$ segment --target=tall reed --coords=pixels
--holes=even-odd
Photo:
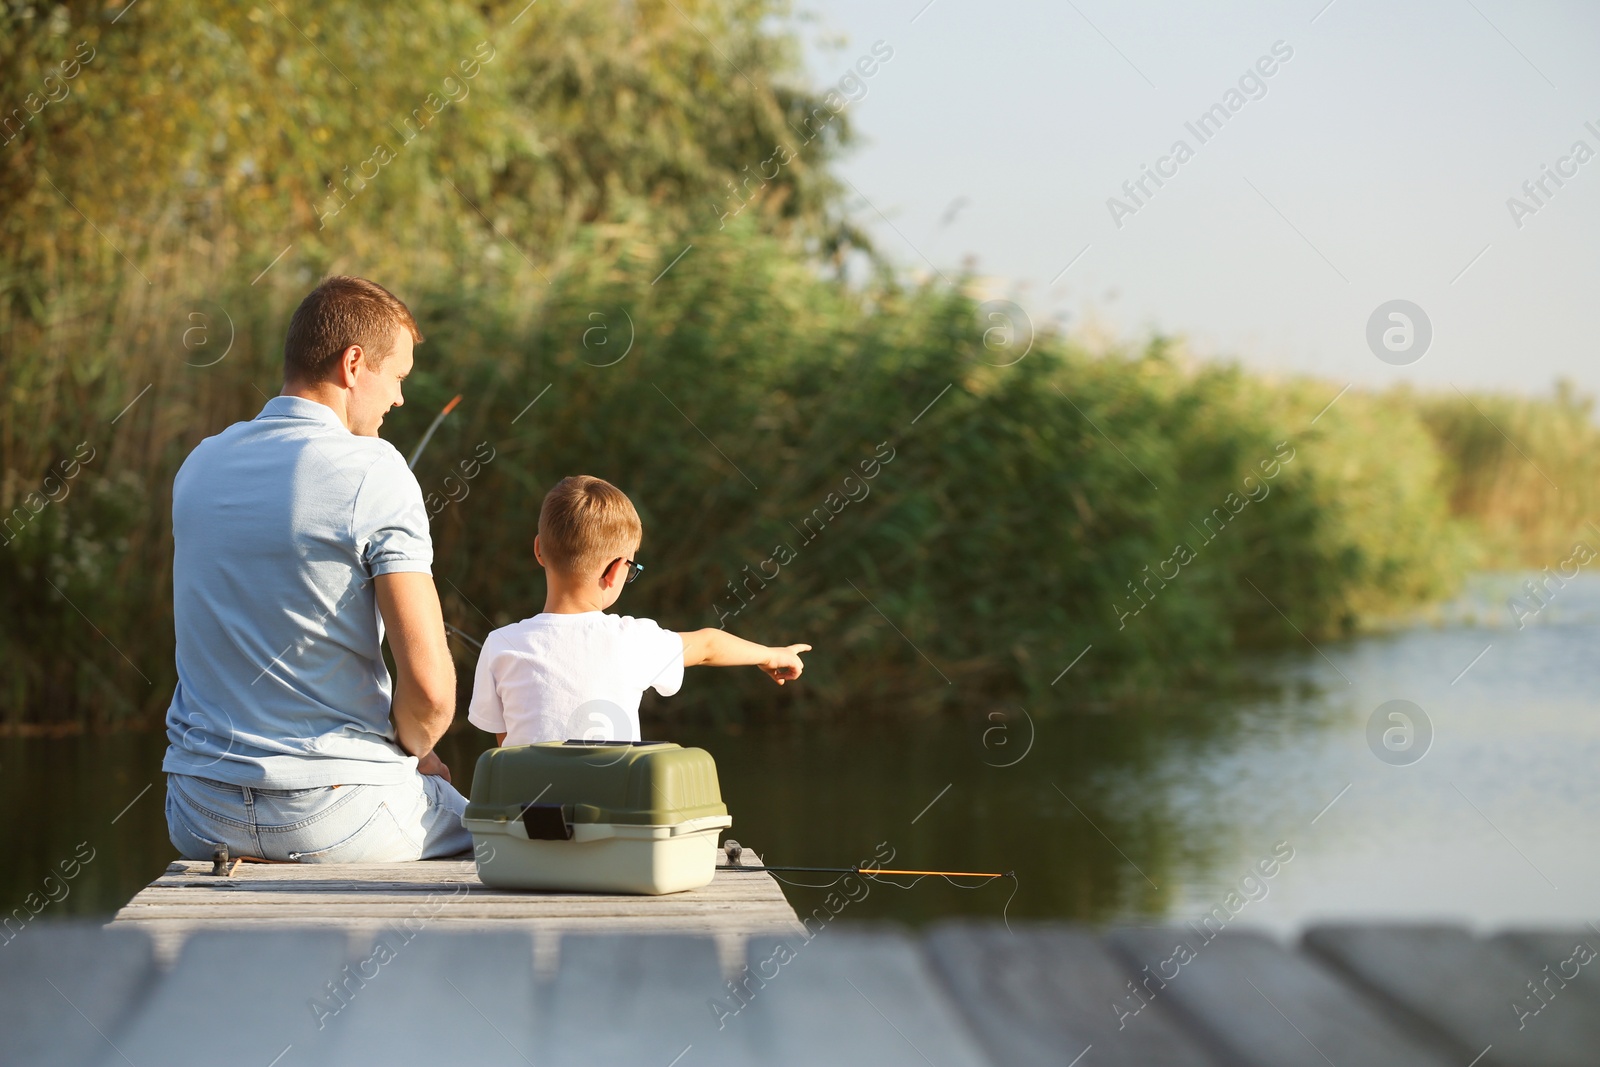
[[[543,489],[570,472],[604,475],[633,495],[645,520],[647,575],[619,606],[681,629],[720,624],[758,640],[816,644],[804,684],[778,691],[725,671],[698,678],[687,705],[729,717],[773,706],[833,715],[1029,702],[1044,708],[1123,697],[1224,675],[1238,649],[1348,633],[1366,620],[1444,593],[1483,553],[1498,503],[1530,488],[1499,451],[1481,455],[1460,443],[1488,441],[1448,398],[1352,391],[1322,413],[1337,390],[1317,380],[1267,380],[1230,365],[1185,363],[1159,337],[1140,349],[1096,356],[1042,332],[1024,358],[1003,367],[972,301],[945,286],[852,289],[824,279],[784,241],[741,226],[696,236],[688,253],[668,232],[639,221],[589,229],[550,283],[408,291],[428,339],[386,435],[408,453],[448,398],[463,394],[416,469],[433,508],[437,574],[451,624],[472,635],[538,611],[544,590],[530,547]],[[275,390],[282,325],[307,277],[286,276],[275,290],[241,286],[189,311],[176,282],[102,303],[63,301],[50,327],[21,337],[6,398],[6,513],[83,441],[95,450],[62,499],[29,516],[0,556],[4,577],[6,713],[11,722],[113,724],[157,721],[171,692],[169,484],[197,440],[255,412]],[[1513,403],[1530,421],[1512,425],[1559,478],[1576,478],[1587,461],[1581,448],[1554,451],[1567,435],[1593,434],[1569,400]],[[1546,531],[1518,517],[1504,528],[1517,550]],[[1539,414],[1566,419],[1539,444]],[[1490,495],[1477,486],[1484,470],[1507,481]],[[474,654],[461,642],[459,668],[467,685]]]

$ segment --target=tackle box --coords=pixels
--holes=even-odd
[[[672,743],[569,740],[490,749],[478,759],[463,824],[473,835],[478,875],[485,885],[505,888],[651,894],[672,893],[707,885],[714,877],[720,832],[732,823],[721,797],[715,764],[709,752]]]

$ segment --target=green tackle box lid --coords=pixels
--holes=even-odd
[[[726,816],[714,760],[706,750],[659,742],[604,742],[564,741],[490,749],[478,757],[465,819],[498,820],[524,819],[531,805],[548,812],[559,807],[566,823],[608,823],[642,825],[671,825],[709,816]]]

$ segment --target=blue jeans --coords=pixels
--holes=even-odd
[[[171,841],[185,859],[210,860],[217,845],[226,845],[231,855],[305,863],[410,861],[455,855],[472,849],[471,835],[460,823],[467,800],[443,778],[420,775],[400,785],[346,785],[293,789],[267,789],[229,784],[191,775],[169,774],[166,809]]]

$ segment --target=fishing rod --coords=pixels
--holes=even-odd
[[[423,452],[430,442],[435,432],[444,420],[462,399],[462,394],[458,394],[450,400],[433,420],[413,452],[407,467],[414,470]],[[446,622],[445,626],[447,630],[481,650],[482,642],[456,627]]]
[[[729,863],[715,865],[716,872],[750,872],[771,873],[775,879],[786,884],[809,889],[826,889],[837,884],[850,874],[872,878],[882,875],[912,876],[918,878],[929,876],[943,877],[951,886],[974,892],[982,885],[963,885],[952,880],[957,877],[983,878],[987,881],[1003,878],[1011,879],[1013,887],[1002,910],[1002,919],[1009,932],[1009,907],[1021,886],[1014,871],[999,872],[942,871],[928,870],[893,869],[858,865],[847,867],[769,865],[746,866],[739,863],[744,848],[736,841],[729,839],[723,843]],[[840,875],[832,883],[820,884],[793,882],[776,872],[830,873]],[[918,882],[904,885],[889,880],[883,884],[906,890],[912,889]]]
[[[744,849],[735,841],[729,840],[724,843],[729,863],[716,865],[717,871],[783,872],[852,874],[872,876],[879,875],[961,877],[978,877],[990,879],[1016,877],[1014,871],[998,872],[942,871],[895,869],[857,865],[851,867],[746,865],[738,863]]]
[[[421,455],[445,417],[455,408],[462,398],[462,394],[457,394],[453,399],[449,401],[431,423],[412,455],[408,463],[408,467],[414,470]]]
[[[846,867],[780,866],[761,865],[757,866],[718,864],[715,869],[719,871],[742,872],[785,872],[855,874],[869,876],[884,875],[958,877],[974,877],[991,879],[1016,877],[1015,872],[980,872],[892,869],[856,866]]]
[[[482,642],[472,637],[468,634],[456,627],[446,622],[445,628],[460,638],[466,641],[481,651],[482,647]]]

